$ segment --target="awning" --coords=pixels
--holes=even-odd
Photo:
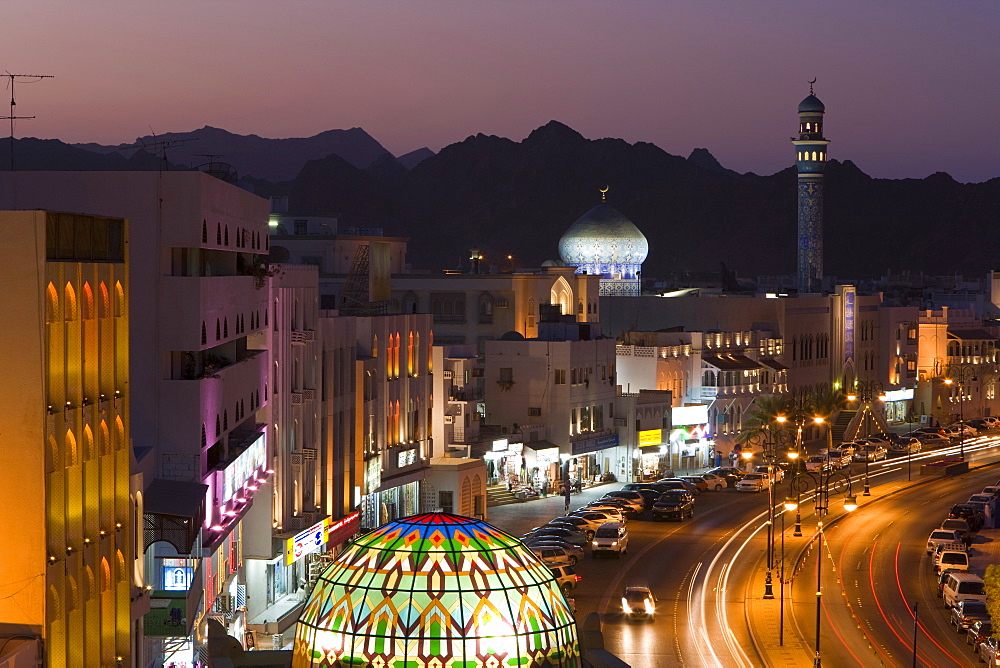
[[[996,337],[983,329],[948,329],[948,336],[961,340],[980,340],[997,341]]]
[[[553,448],[558,448],[557,445],[547,440],[538,440],[524,443],[524,447],[537,451],[545,450]]]
[[[144,548],[158,541],[168,542],[181,554],[190,554],[199,530],[204,520],[207,485],[192,482],[162,479],[154,479],[147,489],[143,498]]]
[[[422,468],[420,469],[400,474],[387,479],[383,477],[380,486],[373,492],[380,492],[414,482],[425,479],[428,469]]]
[[[789,368],[780,362],[774,359],[768,358],[763,358],[758,361],[762,364],[774,370],[779,371],[787,370]]]
[[[751,370],[760,368],[760,364],[743,355],[730,353],[714,354],[706,354],[702,353],[702,361],[721,370]]]

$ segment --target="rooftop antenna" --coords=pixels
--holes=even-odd
[[[147,144],[141,137],[137,138],[136,142],[130,145],[115,147],[119,150],[141,149],[158,156],[164,161],[160,168],[162,172],[163,166],[169,167],[166,151],[169,148],[182,145],[188,142],[197,141],[197,137],[191,138],[168,140],[158,139],[154,131],[150,126],[150,132],[153,140]]]
[[[15,111],[16,104],[14,94],[15,82],[19,80],[23,83],[34,83],[45,78],[54,78],[54,75],[20,74],[13,74],[6,71],[0,76],[9,78],[8,86],[10,90],[10,115],[6,117],[0,117],[0,120],[10,120],[10,170],[14,172],[14,121],[20,119],[34,119],[36,116],[16,116]]]

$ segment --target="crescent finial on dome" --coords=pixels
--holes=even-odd
[[[610,189],[610,186],[605,186],[605,187],[598,190],[601,192],[601,201],[604,202],[606,201],[606,197],[607,193]]]

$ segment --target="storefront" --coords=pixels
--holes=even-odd
[[[484,454],[488,477],[488,484],[494,485],[499,484],[520,484],[526,473],[526,466],[523,456],[524,452],[523,443],[510,443],[508,438],[493,440],[492,449]]]
[[[565,461],[566,471],[569,479],[576,479],[582,481],[592,481],[598,479],[616,460],[616,450],[619,445],[619,438],[617,434],[606,434],[600,436],[578,439],[571,442],[571,455],[562,457]]]
[[[635,479],[645,481],[658,479],[664,477],[671,469],[669,453],[663,437],[664,429],[653,429],[651,430],[640,430],[637,434],[639,457],[635,460],[639,471],[635,473]]]
[[[672,408],[672,427],[667,442],[667,451],[672,469],[698,469],[713,465],[715,460],[715,444],[708,431],[708,405],[696,405]]]
[[[884,404],[886,421],[892,424],[899,424],[906,423],[911,417],[912,412],[911,407],[914,396],[914,389],[908,387],[907,389],[895,390],[889,391],[885,393],[886,399]]]
[[[525,469],[527,473],[527,483],[531,485],[541,494],[556,493],[559,468],[561,460],[558,447],[543,441],[524,448],[523,452]]]

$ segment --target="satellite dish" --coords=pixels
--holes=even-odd
[[[281,246],[271,246],[269,252],[269,262],[278,263],[285,263],[289,260],[290,256],[289,250],[285,247]]]

